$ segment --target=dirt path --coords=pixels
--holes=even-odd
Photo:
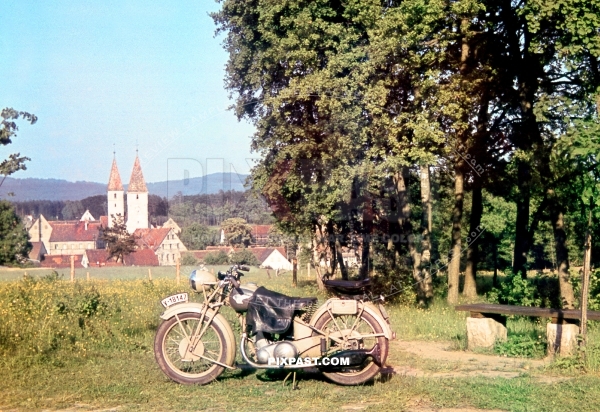
[[[398,351],[401,357],[412,358],[411,365],[400,365],[391,367],[391,373],[405,376],[447,378],[480,376],[491,377],[514,378],[523,373],[527,373],[540,368],[548,364],[549,359],[539,360],[512,358],[462,351],[450,350],[451,343],[419,341],[391,341],[390,352]],[[418,366],[422,363],[423,367]]]

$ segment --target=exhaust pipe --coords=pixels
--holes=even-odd
[[[354,367],[362,365],[370,358],[380,367],[382,366],[381,357],[381,352],[378,342],[370,350],[365,349],[349,350],[339,352],[327,358],[331,366],[323,367],[322,368],[328,371],[333,370],[339,370],[348,367]],[[332,359],[339,359],[339,362],[331,362]]]

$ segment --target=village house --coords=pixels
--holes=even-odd
[[[273,225],[250,225],[252,228],[252,242],[251,242],[253,246],[264,246],[268,244],[269,240],[269,232],[272,226]],[[225,229],[221,229],[220,238],[220,243],[225,245],[226,241],[226,234],[224,230]]]
[[[87,210],[79,221],[49,221],[42,215],[33,223],[29,230],[29,235],[31,243],[42,243],[45,250],[45,254],[52,255],[82,255],[86,250],[104,247],[99,238],[102,223],[95,220]]]
[[[109,255],[108,251],[104,249],[99,250],[86,250],[81,261],[81,265],[86,268],[91,267],[120,266],[159,266],[158,258],[152,249],[141,249],[129,254],[124,257],[124,262],[116,262],[115,259],[108,259]]]
[[[291,262],[285,257],[285,248],[281,247],[251,247],[246,250],[251,252],[256,258],[261,268],[268,268],[276,270],[292,270],[293,266]],[[202,263],[208,254],[215,254],[221,252],[223,252],[229,255],[244,249],[229,247],[210,246],[205,250],[190,251],[191,254]]]
[[[36,220],[30,219],[28,231],[33,248],[29,256],[31,261],[50,267],[62,267],[70,264],[70,256],[76,256],[76,266],[105,266],[119,263],[107,261],[107,252],[101,239],[102,229],[113,227],[114,219],[119,215],[124,218],[128,233],[135,234],[138,249],[125,258],[125,266],[139,266],[174,265],[181,257],[181,252],[187,250],[178,237],[181,229],[173,219],[167,220],[162,228],[150,228],[148,216],[148,192],[138,156],[136,156],[127,191],[127,213],[125,213],[125,194],[115,158],[113,160],[107,188],[108,216],[100,216],[97,221],[87,209],[80,220],[68,221],[49,221],[42,215]]]
[[[176,234],[173,228],[162,228],[144,229],[136,229],[134,235],[139,249],[149,249],[153,251],[157,257],[160,266],[168,266],[175,265],[181,258],[181,253],[188,250]]]
[[[160,227],[165,228],[171,228],[173,229],[175,234],[178,235],[180,235],[182,230],[180,226],[171,218],[170,218]]]

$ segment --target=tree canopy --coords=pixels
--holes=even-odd
[[[226,34],[224,46],[229,53],[225,82],[235,99],[236,116],[251,120],[256,128],[251,147],[262,157],[252,172],[252,184],[266,196],[282,229],[294,234],[310,234],[314,255],[328,256],[331,273],[339,267],[344,278],[348,276],[340,251],[360,246],[363,252],[361,277],[369,271],[372,239],[386,239],[374,250],[386,263],[384,272],[397,276],[411,272],[424,301],[432,296],[426,280],[438,273],[448,274],[448,301],[458,300],[459,274],[466,267],[464,294],[472,297],[476,292],[475,276],[483,239],[511,234],[512,271],[525,277],[540,227],[549,227],[554,246],[552,252],[565,307],[574,305],[569,275],[568,227],[581,209],[595,186],[597,131],[600,89],[600,0],[577,2],[538,0],[411,0],[395,1],[357,0],[342,2],[295,0],[286,2],[223,0],[221,11],[213,15],[219,33]],[[499,197],[514,206],[514,221],[503,229],[487,215]],[[443,217],[431,216],[432,187],[444,182]],[[433,223],[450,228],[443,236]],[[491,232],[480,236],[487,222]],[[575,141],[578,150],[567,150]]]

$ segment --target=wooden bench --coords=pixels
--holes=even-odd
[[[579,330],[578,324],[581,317],[581,310],[528,307],[496,304],[468,304],[455,306],[455,310],[471,312],[467,320],[468,349],[473,349],[479,347],[491,348],[497,340],[506,340],[507,336],[506,325],[506,316],[511,315],[549,318],[553,320],[547,326],[548,355],[557,354],[563,356],[572,354],[576,347]],[[600,320],[600,311],[587,311],[588,320]]]

